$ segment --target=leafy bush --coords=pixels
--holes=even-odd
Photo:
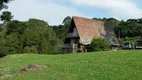
[[[30,46],[32,47],[26,46],[23,51],[25,53],[38,53],[37,46]]]
[[[8,54],[7,50],[8,52],[7,47],[3,46],[0,46],[0,57],[3,57],[7,55]]]
[[[99,39],[94,39],[91,43],[91,51],[106,51],[110,49],[110,46],[108,42],[104,39],[98,38]]]

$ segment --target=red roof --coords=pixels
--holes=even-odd
[[[101,34],[106,34],[105,30],[104,29],[104,22],[90,19],[79,17],[73,16],[73,20],[77,29],[80,39],[80,43],[85,44],[86,44],[86,45],[91,43],[92,39],[97,38],[101,38],[102,37]]]

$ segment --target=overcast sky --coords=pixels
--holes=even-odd
[[[57,25],[62,24],[63,19],[67,16],[78,16],[91,18],[95,17],[98,18],[109,17],[113,17],[119,19],[123,19],[125,20],[131,18],[142,18],[142,1],[140,0],[13,0],[9,5],[9,9],[7,10],[11,11],[14,16],[14,19],[23,21],[27,21],[30,18],[35,18],[47,21],[50,25]]]

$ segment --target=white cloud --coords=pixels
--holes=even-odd
[[[78,15],[82,16],[84,15],[76,10],[77,9],[72,8],[59,5],[44,1],[44,2],[37,0],[16,0],[14,1],[9,4],[9,9],[7,10],[11,11],[14,16],[14,20],[15,19],[23,21],[28,20],[30,18],[36,18],[41,19],[46,21],[51,25],[57,25],[62,24],[63,19],[67,16],[71,16],[76,15],[76,16]]]
[[[135,3],[132,2],[132,0],[71,0],[73,4],[75,4],[81,6],[88,6],[97,8],[105,10],[107,12],[111,13],[112,16],[116,16],[122,18],[122,19],[131,18],[138,18],[142,17],[142,9],[138,8]]]
[[[70,7],[67,7],[67,5],[64,5],[64,6],[59,3],[63,2],[66,3],[66,2],[70,1],[78,6],[84,7],[84,6],[88,7],[97,8],[105,11],[107,12],[102,14],[105,14],[101,16],[104,16],[106,13],[112,15],[109,17],[113,17],[121,19],[138,18],[142,17],[142,9],[138,8],[136,4],[131,1],[133,0],[67,0],[47,0],[14,0],[9,5],[9,9],[7,10],[11,11],[14,16],[14,20],[15,19],[24,21],[29,19],[30,18],[36,18],[47,21],[50,25],[57,25],[62,24],[63,19],[67,16],[83,16],[87,17],[90,15],[86,14],[84,15],[82,10],[82,13],[77,10],[80,8],[75,8],[76,7],[74,5],[70,5],[74,7],[74,8]],[[94,13],[93,13],[91,14],[96,14]],[[93,17],[96,15],[92,16]],[[89,12],[91,12],[90,10]],[[84,11],[85,13],[85,10]]]

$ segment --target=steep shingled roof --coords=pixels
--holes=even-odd
[[[85,18],[74,16],[72,17],[74,18],[72,18],[74,22],[78,32],[80,39],[80,43],[86,45],[90,44],[91,42],[94,38],[102,38],[104,36],[105,39],[105,35],[109,35],[108,30],[106,25],[105,27],[105,23],[103,21],[99,21]],[[118,43],[118,39],[116,42]],[[116,38],[114,35],[113,36]]]
[[[104,22],[100,21],[98,21],[90,19],[79,17],[73,16],[73,19],[78,32],[80,39],[80,43],[85,44],[90,44],[93,38],[97,38],[101,37],[101,33],[105,33],[103,29],[104,29]]]

